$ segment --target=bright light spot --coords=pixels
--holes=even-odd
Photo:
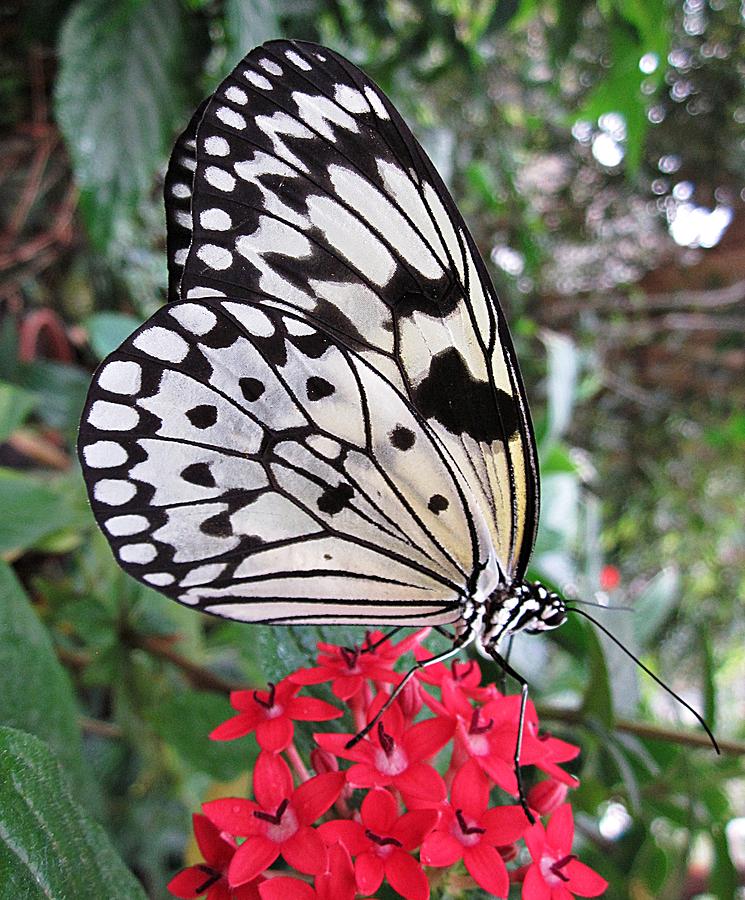
[[[739,817],[728,822],[725,828],[726,837],[731,858],[733,863],[737,869],[745,868],[745,817]]]
[[[594,157],[600,164],[609,168],[613,168],[620,165],[624,157],[624,150],[615,139],[605,132],[602,132],[593,139],[592,146],[592,152]]]
[[[609,840],[614,840],[620,837],[629,827],[632,821],[625,807],[621,804],[617,802],[611,802],[607,806],[598,824],[598,829],[603,837]]]
[[[675,185],[672,193],[675,200],[683,202],[684,201],[688,201],[693,195],[695,187],[693,183],[689,181],[682,181]]]
[[[517,251],[507,246],[500,246],[493,249],[491,253],[491,258],[494,263],[509,275],[514,276],[518,276],[522,274],[524,270],[525,263],[523,255]]]
[[[669,232],[675,242],[681,246],[710,248],[715,246],[721,239],[733,217],[732,208],[720,205],[711,210],[687,202],[683,202],[668,211],[669,225]]]
[[[657,54],[649,52],[643,55],[639,62],[639,68],[642,73],[649,75],[656,71],[659,64],[659,58]]]
[[[579,120],[574,123],[571,134],[578,142],[587,143],[591,140],[593,131],[592,123],[586,120]]]
[[[682,162],[680,156],[675,154],[669,154],[661,157],[658,162],[658,169],[665,174],[671,174],[679,170]]]
[[[601,130],[607,133],[617,141],[625,140],[626,134],[626,125],[624,117],[620,113],[614,112],[609,112],[600,116],[598,120],[598,124]]]

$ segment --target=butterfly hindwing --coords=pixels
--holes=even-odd
[[[343,58],[326,49],[302,42],[274,41],[252,51],[209,99],[198,125],[192,207],[193,235],[183,274],[181,296],[225,295],[292,309],[335,334],[399,387],[410,404],[428,421],[469,486],[472,498],[488,521],[497,558],[504,572],[520,578],[527,564],[537,521],[538,491],[535,448],[518,368],[508,331],[480,255],[441,179],[395,108],[375,84]]]
[[[179,601],[222,616],[252,621],[447,622],[457,620],[467,580],[488,560],[489,534],[478,511],[469,510],[461,478],[429,429],[397,389],[368,362],[329,333],[288,312],[244,301],[215,298],[172,303],[160,310],[103,363],[95,377],[82,420],[79,447],[94,512],[120,563],[134,576]]]

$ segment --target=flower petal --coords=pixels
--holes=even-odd
[[[480,819],[480,825],[486,829],[483,839],[486,843],[498,846],[510,844],[519,839],[531,825],[523,810],[518,804],[493,808],[486,811]]]
[[[337,674],[325,666],[312,667],[300,669],[288,676],[289,680],[299,685],[310,685],[317,684],[329,681]]]
[[[325,733],[316,733],[314,738],[318,746],[341,758],[357,762],[371,762],[374,758],[374,749],[367,740],[360,741],[354,747],[347,749],[346,745],[354,736],[353,734]]]
[[[310,885],[297,879],[284,876],[268,878],[259,888],[260,900],[315,900],[316,892]]]
[[[275,718],[266,719],[256,727],[256,738],[259,745],[263,750],[272,753],[278,753],[286,749],[292,741],[294,734],[294,727],[291,720],[284,714]]]
[[[396,801],[388,790],[381,789],[370,790],[363,801],[361,807],[361,818],[365,827],[379,836],[389,836],[398,816],[398,809]]]
[[[336,843],[341,843],[354,856],[370,848],[370,840],[364,836],[364,827],[359,822],[347,819],[339,819],[323,823],[318,828],[318,832],[328,847]]]
[[[411,810],[399,818],[392,828],[391,835],[402,843],[404,849],[410,852],[419,847],[424,839],[433,829],[437,823],[439,816],[438,811],[431,809]]]
[[[382,882],[385,872],[384,865],[378,856],[373,852],[367,852],[359,855],[355,862],[355,874],[356,880],[360,893],[368,895],[376,892]]]
[[[552,890],[546,883],[541,874],[537,864],[533,864],[528,869],[525,875],[522,888],[522,895],[523,900],[552,900]]]
[[[359,692],[363,685],[363,678],[359,675],[345,675],[344,676],[336,675],[333,680],[332,689],[332,694],[342,700],[347,700]]]
[[[327,872],[316,877],[315,883],[318,900],[353,900],[357,892],[357,887],[354,869],[350,855],[346,848],[338,842],[328,848],[328,868]]]
[[[228,881],[231,887],[236,887],[252,880],[271,866],[279,854],[279,846],[262,835],[255,835],[247,839],[237,850],[228,869]]]
[[[568,887],[573,893],[583,897],[595,897],[601,895],[608,886],[608,882],[588,866],[578,860],[572,860],[562,869],[562,873],[570,879]]]
[[[254,766],[253,781],[253,788],[256,799],[265,811],[275,812],[283,799],[291,797],[293,790],[293,781],[289,767],[282,757],[262,750]]]
[[[543,856],[546,840],[546,834],[543,824],[538,821],[526,831],[524,838],[532,859],[535,863],[539,863]]]
[[[462,858],[464,847],[453,835],[444,831],[434,830],[423,841],[420,855],[422,862],[426,865],[441,867],[449,867]]]
[[[509,878],[505,864],[500,855],[495,848],[487,844],[481,842],[471,847],[466,848],[464,852],[464,862],[467,870],[478,884],[488,893],[498,897],[506,898],[509,892]]]
[[[389,785],[394,782],[394,776],[384,774],[372,765],[360,763],[349,768],[345,773],[348,783],[353,787],[365,788],[382,787]]]
[[[424,763],[418,763],[411,766],[404,772],[392,779],[394,785],[404,793],[416,798],[423,799],[436,803],[446,797],[447,791],[444,781],[432,766]]]
[[[396,848],[385,861],[385,874],[390,885],[400,894],[408,900],[429,900],[430,892],[429,882],[420,865],[413,857],[404,851]]]
[[[237,846],[234,840],[223,836],[221,830],[212,823],[205,815],[193,814],[192,821],[195,839],[205,861],[213,868],[221,870],[225,868],[232,857]]]
[[[248,712],[241,712],[223,722],[209,733],[209,738],[213,740],[218,740],[222,741],[235,739],[246,735],[253,731],[261,720],[258,715],[254,715]]]
[[[566,802],[552,814],[546,827],[546,838],[548,843],[563,856],[571,852],[574,834],[574,826],[571,805]]]
[[[489,800],[489,783],[481,768],[475,760],[469,759],[456,774],[451,787],[451,804],[456,809],[461,809],[468,817],[478,820],[486,810]]]
[[[449,741],[455,731],[455,723],[450,719],[439,718],[435,717],[416,724],[406,731],[402,738],[402,744],[410,760],[416,762],[431,758]]]
[[[302,873],[317,875],[326,871],[328,860],[326,847],[318,833],[308,826],[301,826],[295,833],[282,844],[281,851],[283,857],[290,867]]]
[[[252,801],[242,798],[220,798],[203,804],[202,809],[210,821],[221,831],[225,831],[233,835],[245,836],[253,833],[256,820],[252,813],[260,807]]]
[[[294,697],[287,706],[286,712],[289,717],[295,720],[306,721],[326,721],[341,717],[344,711],[329,703],[312,697]]]
[[[297,815],[299,822],[303,825],[309,825],[314,822],[330,808],[337,800],[346,781],[345,772],[330,772],[313,777],[299,786],[292,795],[291,804]]]
[[[167,886],[167,890],[176,897],[186,900],[193,900],[203,895],[206,889],[205,885],[210,883],[213,877],[210,873],[204,871],[198,866],[191,866],[182,870],[173,877]]]

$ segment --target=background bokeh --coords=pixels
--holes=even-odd
[[[228,714],[225,690],[307,662],[317,635],[207,621],[130,580],[115,564],[87,506],[73,447],[79,414],[94,365],[166,299],[162,181],[170,147],[197,104],[251,47],[271,37],[289,36],[325,42],[365,69],[392,96],[448,183],[489,265],[515,336],[537,428],[543,471],[543,516],[532,572],[572,596],[633,610],[592,611],[675,690],[704,712],[726,751],[717,759],[691,717],[626,658],[576,619],[552,636],[516,640],[513,665],[528,677],[545,727],[583,747],[574,798],[582,858],[611,881],[608,898],[729,898],[745,896],[745,645],[745,411],[745,26],[742,6],[733,0],[572,0],[386,0],[21,0],[0,4],[0,287],[0,723],[18,730],[2,733],[0,792],[2,822],[69,794],[81,807],[79,829],[101,852],[90,860],[78,844],[54,851],[118,886],[112,897],[142,896],[122,860],[155,899],[182,861],[192,810],[246,772],[250,741],[211,747],[205,735]],[[23,897],[24,871],[5,836],[0,843],[0,897]],[[66,771],[60,779],[49,748]]]

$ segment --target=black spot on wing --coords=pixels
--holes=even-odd
[[[207,404],[203,404],[194,407],[186,412],[186,416],[195,428],[204,429],[211,427],[217,422],[217,410],[215,406]]]
[[[306,390],[307,396],[310,401],[316,401],[332,395],[335,391],[335,387],[324,378],[317,376],[312,376],[307,379],[306,386]]]
[[[324,512],[331,515],[338,513],[343,509],[348,506],[350,501],[354,494],[354,489],[348,484],[343,482],[335,486],[327,486],[317,501],[317,505],[320,511]]]
[[[414,290],[404,292],[395,304],[395,311],[398,316],[406,316],[418,311],[430,316],[444,318],[451,314],[462,301],[462,291],[454,280],[450,280],[441,284],[432,283],[425,292]]]
[[[437,354],[433,359],[428,374],[414,391],[414,405],[425,418],[433,418],[454,434],[467,434],[479,442],[491,442],[497,440],[508,440],[519,428],[519,412],[513,399],[510,395],[488,383],[474,379],[457,350],[450,348]]]
[[[209,464],[205,463],[195,463],[186,467],[180,474],[182,479],[192,484],[205,487],[213,487],[217,484],[210,470]]]
[[[439,494],[435,494],[430,497],[428,505],[428,509],[437,515],[441,512],[445,511],[449,506],[449,501],[443,496]]]
[[[402,425],[398,425],[389,433],[389,438],[391,443],[395,448],[403,451],[407,451],[414,445],[416,438],[414,432],[410,429]]]
[[[200,531],[207,535],[217,537],[229,537],[233,535],[232,525],[230,519],[230,512],[227,510],[211,517],[203,521],[200,525]]]
[[[244,397],[249,402],[253,402],[260,398],[265,391],[265,385],[258,379],[251,377],[243,377],[239,379],[239,386]]]

